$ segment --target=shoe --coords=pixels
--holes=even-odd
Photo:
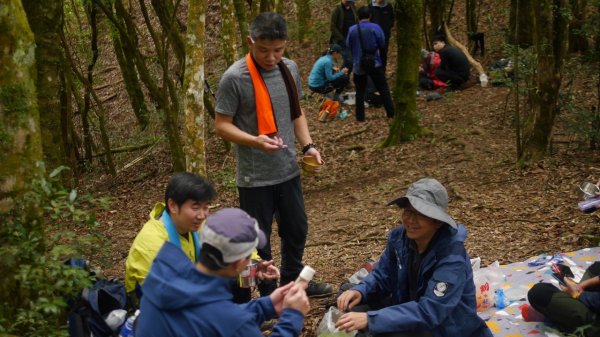
[[[333,288],[331,284],[325,283],[321,283],[313,281],[310,281],[307,288],[306,287],[306,292],[309,297],[328,295],[333,293]]]

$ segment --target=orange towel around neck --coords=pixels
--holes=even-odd
[[[252,81],[255,94],[256,113],[257,117],[258,131],[258,135],[263,135],[272,136],[277,134],[277,127],[275,121],[274,113],[268,89],[250,53],[248,53],[246,57],[246,61]]]

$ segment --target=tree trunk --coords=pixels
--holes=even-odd
[[[536,50],[538,55],[537,68],[537,85],[532,98],[532,109],[525,126],[523,154],[519,161],[539,160],[547,155],[555,119],[558,111],[557,102],[561,81],[561,74],[564,60],[568,47],[568,0],[541,0],[535,2],[534,7],[535,30],[534,39]]]
[[[134,61],[125,54],[118,32],[113,29],[112,36],[114,51],[117,59],[132,108],[141,130],[145,130],[149,123],[149,113],[138,77],[136,70]]]
[[[9,0],[3,2],[0,12],[0,26],[2,30],[2,36],[0,43],[0,156],[0,214],[5,214],[20,206],[14,203],[14,199],[28,190],[31,179],[37,171],[36,163],[42,159],[42,152],[40,124],[36,101],[36,90],[35,83],[37,76],[35,68],[35,47],[34,36],[28,25],[28,21],[20,0]]]
[[[176,57],[178,61],[177,68],[182,79],[185,72],[185,44],[181,33],[180,32],[181,28],[176,16],[177,10],[173,4],[172,0],[152,0],[151,3],[162,28],[163,33],[168,37],[169,44],[171,45]],[[180,4],[178,0],[176,4]]]
[[[309,21],[311,16],[309,3],[305,0],[295,0],[297,10],[297,14],[298,40],[300,43],[304,42],[306,34],[311,26]]]
[[[61,110],[60,97],[61,85],[60,76],[64,67],[61,48],[57,42],[63,25],[63,0],[57,0],[38,1],[32,0],[23,0],[23,6],[27,14],[30,27],[34,34],[36,46],[35,51],[37,74],[37,80],[36,85],[37,93],[38,111],[42,111],[40,119],[42,142],[44,158],[47,167],[52,168],[57,167],[64,163],[66,159],[61,133]]]
[[[253,0],[251,3],[251,19],[254,19],[260,12],[261,0]]]
[[[469,35],[477,32],[478,19],[477,16],[478,11],[477,8],[478,0],[466,0],[465,8],[466,10],[466,23],[467,35]],[[468,50],[473,50],[473,42],[469,38],[467,46]]]
[[[443,29],[442,25],[444,21],[444,18],[446,10],[447,4],[446,0],[429,0],[428,4],[430,16],[430,22],[429,35],[431,36],[439,33],[443,33]]]
[[[245,44],[246,39],[249,34],[249,24],[247,19],[246,10],[246,2],[243,0],[232,0],[235,8],[236,19],[238,23],[241,39],[241,45],[243,53],[246,54],[248,53],[248,47],[246,43]]]
[[[236,28],[234,19],[235,11],[232,0],[221,0],[221,17],[222,21],[221,38],[223,53],[223,57],[227,68],[239,57],[236,53],[237,48],[236,47],[237,41]],[[188,20],[188,30],[189,28],[189,22],[192,20]]]
[[[179,123],[180,101],[174,82],[169,76],[167,48],[161,41],[151,25],[150,19],[143,1],[139,2],[142,13],[156,50],[156,58],[162,70],[163,87],[159,86],[155,77],[153,77],[147,64],[147,57],[142,55],[137,45],[137,38],[135,24],[129,12],[120,0],[114,0],[114,13],[111,5],[101,0],[92,0],[99,7],[118,31],[126,57],[133,59],[140,78],[148,90],[150,96],[156,103],[159,109],[164,111],[163,121],[171,153],[172,164],[175,171],[183,171],[185,167],[185,159],[179,133]]]
[[[273,3],[273,11],[279,14],[283,15],[283,4],[284,0],[274,0]]]
[[[510,18],[509,19],[510,32],[508,38],[509,43],[513,45],[518,45],[523,48],[527,48],[533,44],[533,37],[534,31],[533,26],[534,20],[531,19],[534,17],[533,4],[538,1],[526,0],[511,0]]]
[[[259,6],[259,13],[272,11],[272,0],[255,0],[260,3]]]
[[[397,29],[396,40],[397,54],[403,56],[396,66],[396,77],[394,91],[395,115],[387,138],[381,146],[385,147],[397,145],[399,142],[413,140],[421,134],[422,129],[419,124],[419,118],[417,112],[415,91],[417,91],[418,83],[418,66],[420,62],[420,47],[421,27],[420,22],[423,5],[422,0],[397,0],[395,8],[395,21]]]
[[[569,33],[569,52],[585,52],[589,50],[589,45],[586,34],[583,30],[586,22],[586,14],[587,0],[570,0],[571,9],[572,15],[572,20],[570,24]]]
[[[185,139],[184,152],[186,155],[186,170],[206,177],[205,123],[204,100],[204,59],[205,37],[205,24],[206,0],[189,0],[188,5],[188,24],[186,52],[187,57],[186,64],[187,64],[185,78],[186,87],[185,104]]]

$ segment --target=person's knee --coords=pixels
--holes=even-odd
[[[550,284],[546,283],[538,283],[533,286],[529,291],[527,295],[528,300],[531,305],[536,309],[544,308],[547,307],[551,300],[553,294],[559,291],[557,288]]]

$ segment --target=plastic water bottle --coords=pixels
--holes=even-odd
[[[501,309],[502,309],[506,308],[509,303],[502,289],[498,289],[496,292],[495,299],[495,304],[496,308]]]
[[[134,323],[139,314],[139,310],[136,310],[135,314],[127,319],[121,330],[119,334],[119,337],[133,337],[134,335]]]
[[[363,279],[367,277],[369,273],[365,268],[362,268],[356,272],[349,278],[349,282],[353,284],[359,284]]]

